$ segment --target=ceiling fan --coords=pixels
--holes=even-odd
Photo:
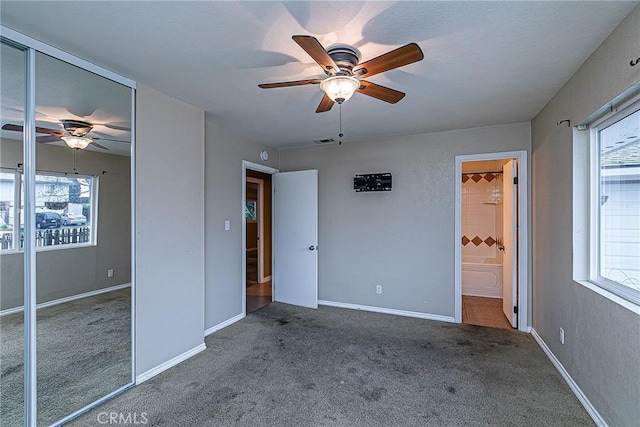
[[[82,149],[86,148],[89,144],[101,149],[108,150],[108,148],[94,141],[97,140],[109,140],[119,142],[129,142],[112,139],[95,137],[88,137],[87,134],[92,131],[94,125],[87,122],[76,120],[60,120],[64,130],[36,127],[35,130],[37,134],[44,134],[46,135],[36,137],[36,142],[41,143],[48,143],[62,140],[71,148]],[[4,130],[23,132],[24,126],[12,124],[6,124],[1,127]]]
[[[422,51],[416,43],[411,43],[360,64],[361,55],[359,50],[353,46],[342,44],[332,45],[326,50],[315,37],[306,35],[295,35],[291,38],[315,60],[322,68],[327,77],[285,82],[259,84],[260,88],[266,89],[282,87],[318,84],[325,93],[316,111],[318,113],[329,111],[335,103],[341,104],[351,98],[355,91],[389,103],[396,103],[404,97],[405,93],[386,87],[372,83],[361,79],[422,60],[424,56]]]

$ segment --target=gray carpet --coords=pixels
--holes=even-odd
[[[592,421],[539,347],[529,335],[515,331],[445,323],[328,307],[313,310],[273,303],[205,339],[208,349],[177,366],[131,389],[71,422],[71,426],[100,426],[99,417],[111,412],[147,421],[146,426],[469,426],[487,425],[540,426],[576,426],[593,425]]]
[[[37,310],[38,426],[47,426],[131,381],[131,307],[130,289],[128,288]],[[0,426],[21,426],[23,422],[23,336],[24,330],[23,313],[0,317]]]

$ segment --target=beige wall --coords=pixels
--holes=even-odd
[[[204,309],[204,169],[204,112],[146,87],[138,86],[136,94],[136,295],[136,374],[140,375],[157,366],[203,345]]]
[[[574,217],[584,217],[584,206],[579,208],[571,202],[583,199],[588,195],[588,178],[586,165],[584,132],[577,132],[566,126],[556,126],[557,121],[568,119],[577,124],[640,80],[640,67],[631,67],[628,62],[640,56],[640,8],[636,8],[602,44],[532,122],[533,232],[533,326],[606,422],[610,425],[637,425],[640,415],[640,366],[637,361],[640,350],[640,316],[587,288],[573,279],[586,279],[586,272],[578,273],[574,278],[574,265],[586,252],[586,242],[581,224],[574,223]],[[565,329],[565,345],[560,345],[559,328]],[[583,140],[574,145],[573,135]],[[579,168],[573,168],[574,155]]]
[[[454,187],[461,177],[455,177],[455,155],[530,149],[530,123],[517,123],[504,125],[406,136],[357,143],[284,150],[280,153],[282,171],[317,169],[319,182],[319,299],[337,302],[388,308],[449,317],[454,317],[454,245],[459,244],[454,235]],[[393,175],[393,188],[391,192],[354,193],[353,178],[355,174],[389,172]],[[375,288],[378,283],[383,286],[383,295],[376,295]]]
[[[130,157],[108,154],[95,151],[83,150],[78,153],[78,170],[80,174],[98,176],[98,205],[97,246],[92,246],[38,251],[36,258],[36,290],[37,303],[58,299],[108,287],[131,282],[131,244],[130,215],[131,210],[130,195],[131,182],[130,175]],[[22,306],[24,293],[23,287],[24,279],[23,256],[22,252],[3,254],[0,258],[0,277],[2,281],[0,309],[4,309]],[[36,169],[40,170],[73,173],[73,150],[66,147],[38,144],[36,148]],[[16,169],[18,163],[23,163],[22,152],[22,141],[2,139],[0,146],[0,166]],[[114,277],[107,278],[107,269],[114,269]]]

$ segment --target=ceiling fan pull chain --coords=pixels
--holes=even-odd
[[[77,174],[77,157],[79,149],[80,148],[75,148],[74,151],[74,165],[73,169],[76,174]]]
[[[342,103],[340,103],[339,106],[339,144],[340,146],[342,142],[341,140],[343,136],[342,129]]]

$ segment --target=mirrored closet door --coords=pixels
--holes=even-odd
[[[20,192],[16,190],[21,181],[21,175],[18,170],[20,165],[24,163],[21,135],[12,135],[2,130],[0,137],[0,417],[3,425],[19,426],[24,424],[24,360],[25,336],[23,303],[24,295],[24,254],[19,250],[21,243],[22,233],[20,229]],[[26,62],[26,50],[3,41],[0,45],[0,95],[2,126],[7,122],[23,123],[24,118]]]
[[[5,79],[28,75],[24,61],[16,58],[26,52],[3,43],[2,60],[2,137],[0,218],[9,220],[12,234],[11,244],[4,244],[0,257],[2,269],[2,418],[11,421],[8,425],[56,425],[90,405],[133,384],[132,325],[133,268],[132,261],[132,205],[133,87],[105,77],[81,67],[54,57],[55,49],[45,53],[26,50],[32,59],[26,65],[35,74],[32,121],[25,112],[25,92],[5,97]],[[32,301],[34,315],[22,310],[24,294]],[[32,156],[23,156],[24,146],[34,151]],[[11,66],[5,58],[10,59],[9,51],[16,57]],[[19,92],[19,86],[11,81],[10,88]],[[5,367],[5,350],[9,356]]]

